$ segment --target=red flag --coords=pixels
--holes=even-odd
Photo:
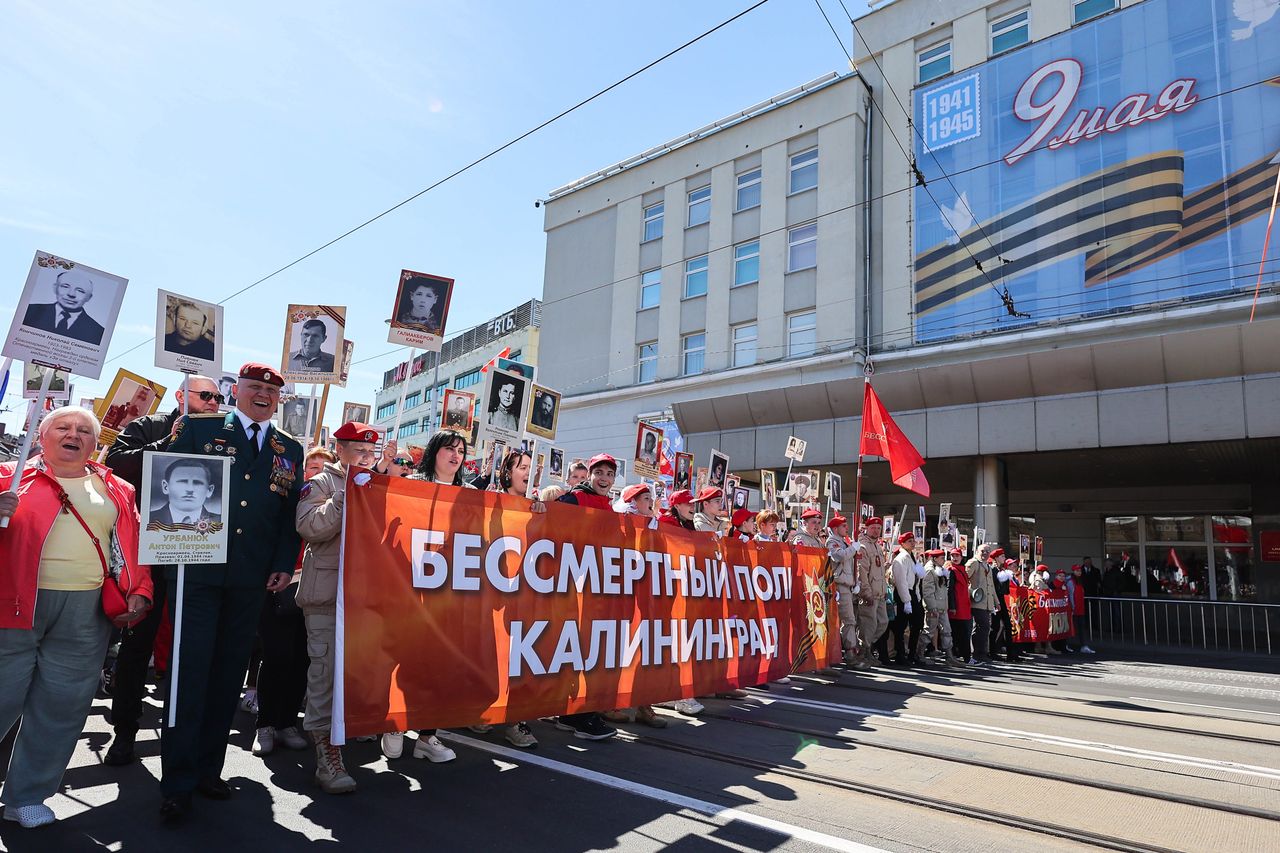
[[[859,451],[860,455],[880,456],[889,460],[893,483],[926,497],[930,496],[930,488],[922,470],[925,460],[898,427],[868,381],[865,385],[862,428]]]
[[[504,348],[497,355],[484,365],[482,366],[481,371],[483,373],[487,373],[490,368],[496,367],[497,361],[500,358],[505,358],[509,357],[511,350],[509,346]]]

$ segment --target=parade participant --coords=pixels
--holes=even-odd
[[[570,465],[566,482],[567,489],[571,489],[587,480],[589,472],[587,464],[578,459]]]
[[[153,605],[144,618],[124,634],[117,657],[112,682],[111,720],[114,731],[113,741],[103,758],[103,763],[110,766],[123,766],[134,761],[134,748],[147,676],[148,664],[153,654],[156,634],[163,620],[167,587],[163,575],[163,566],[142,568],[152,577],[154,593]],[[173,394],[178,406],[168,413],[140,417],[128,424],[108,450],[105,463],[115,474],[133,486],[136,500],[140,500],[144,454],[160,449],[168,440],[174,425],[185,409],[193,414],[216,413],[224,398],[213,379],[202,376],[189,376],[186,391],[180,388]]]
[[[567,491],[565,487],[558,485],[550,485],[542,488],[538,496],[542,502],[547,503],[555,502]]]
[[[304,480],[309,480],[322,471],[327,463],[339,461],[337,454],[326,448],[314,447],[307,451],[304,461]]]
[[[940,549],[926,550],[925,574],[921,581],[921,597],[926,613],[926,636],[932,644],[936,655],[942,655],[945,666],[954,667],[962,666],[962,662],[953,654],[953,638],[948,613],[952,571],[943,559],[944,551]]]
[[[1073,604],[1069,578],[1065,569],[1059,568],[1052,573],[1051,590],[1057,597],[1066,599],[1068,613],[1072,612]],[[1051,641],[1050,646],[1051,652],[1064,653],[1074,653],[1069,637]],[[1049,572],[1046,565],[1045,570]]]
[[[21,718],[3,785],[4,819],[29,829],[51,823],[56,816],[43,802],[57,793],[92,704],[112,628],[136,623],[152,605],[152,575],[138,564],[139,517],[133,488],[108,468],[90,461],[101,427],[91,411],[74,405],[50,411],[39,425],[40,451],[20,467],[15,461],[0,466],[0,517],[10,521],[0,532],[0,647],[0,730],[8,733]],[[18,491],[8,490],[16,475]]]
[[[651,519],[650,528],[657,528],[658,520],[654,511],[654,504],[652,492],[647,484],[637,483],[626,487],[622,492],[619,511],[626,514],[636,515]]]
[[[889,567],[889,578],[893,585],[898,605],[897,612],[889,627],[894,636],[896,652],[893,663],[899,667],[917,663],[915,642],[908,646],[905,637],[908,627],[912,626],[913,635],[912,617],[920,608],[917,592],[917,561],[913,552],[915,540],[912,532],[900,534],[898,541],[899,547]]]
[[[672,492],[668,497],[668,509],[659,519],[659,524],[669,524],[679,526],[687,530],[695,530],[694,519],[693,494],[685,488]]]
[[[865,662],[870,665],[870,650],[874,646],[879,654],[881,665],[888,665],[887,643],[888,623],[886,600],[887,583],[884,555],[879,541],[883,532],[882,518],[870,517],[865,521],[858,539],[855,555],[856,584],[860,590],[856,603],[859,631],[863,640],[862,655]]]
[[[992,626],[989,643],[990,654],[995,659],[1004,648],[1006,660],[1013,663],[1020,660],[1016,647],[1012,640],[1012,623],[1008,608],[1008,596],[1012,588],[1016,589],[1017,584],[1013,581],[1018,565],[1016,560],[1006,558],[1001,566],[997,567],[994,574],[995,598],[995,606],[992,611]]]
[[[856,600],[860,592],[856,568],[857,544],[848,539],[848,520],[837,513],[827,524],[830,531],[826,545],[833,567],[833,574],[837,592],[837,603],[844,663],[865,670],[869,665],[858,655],[861,644],[858,637]]]
[[[1088,583],[1085,578],[1084,572],[1085,566],[1073,566],[1073,576],[1069,583],[1071,597],[1073,624],[1075,629],[1076,651],[1085,654],[1095,654],[1094,650],[1084,641],[1087,624],[1087,611],[1086,596],[1088,592]],[[1093,574],[1098,575],[1095,568]]]
[[[1084,587],[1085,595],[1089,597],[1096,597],[1101,595],[1102,576],[1098,568],[1094,566],[1091,556],[1083,556],[1080,575]]]
[[[746,542],[752,541],[755,537],[757,532],[756,520],[756,514],[748,509],[739,509],[734,512],[730,520],[732,533],[741,541]]]
[[[370,468],[376,473],[383,474],[394,477],[410,477],[414,472],[414,463],[412,457],[407,453],[399,453],[397,440],[389,437],[383,444],[381,455]]]
[[[756,541],[771,542],[777,541],[777,529],[780,519],[776,511],[768,508],[757,513],[755,521],[757,530],[755,537]]]
[[[991,662],[989,647],[991,628],[991,611],[995,604],[994,599],[996,595],[992,567],[989,561],[1003,556],[1003,551],[989,542],[978,547],[977,553],[968,562],[965,567],[970,595],[972,626],[971,630],[972,642],[972,662]]]
[[[702,489],[695,498],[694,505],[694,529],[703,532],[710,532],[720,537],[724,536],[728,528],[725,512],[724,492],[720,487],[709,486]]]
[[[823,540],[820,536],[822,513],[814,508],[810,507],[801,513],[801,528],[792,539],[793,544],[802,545],[821,549],[825,547]]]
[[[229,413],[181,417],[164,451],[232,458],[228,518],[229,544],[226,564],[186,565],[182,600],[176,599],[177,571],[166,572],[174,615],[176,660],[172,664],[166,713],[175,723],[162,731],[162,816],[177,821],[190,812],[192,792],[223,801],[232,795],[231,787],[220,778],[230,729],[263,604],[262,590],[279,591],[289,584],[300,545],[295,519],[304,451],[295,438],[272,427],[270,420],[277,410],[284,379],[274,368],[250,362],[241,368],[236,386],[237,409]]]
[[[976,662],[972,656],[971,625],[971,606],[968,575],[963,564],[963,551],[959,548],[952,548],[949,554],[950,586],[948,593],[949,607],[948,616],[952,632],[953,646],[959,661],[975,666]]]
[[[617,475],[617,461],[607,454],[598,454],[587,462],[588,476],[586,480],[572,487],[567,493],[560,497],[558,502],[607,511],[611,509],[608,495]],[[589,712],[584,713],[561,715],[556,720],[556,728],[573,732],[575,737],[590,740],[601,740],[615,736],[618,730],[605,724],[599,714]]]

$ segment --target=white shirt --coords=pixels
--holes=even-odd
[[[253,439],[253,435],[250,429],[251,424],[257,423],[259,426],[259,431],[257,437],[257,444],[259,452],[261,451],[266,434],[270,426],[270,419],[259,422],[255,421],[245,414],[238,407],[234,411],[241,424],[247,436]]]

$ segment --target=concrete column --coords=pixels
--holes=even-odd
[[[975,526],[986,529],[986,541],[998,543],[1008,548],[1008,489],[1006,465],[1001,457],[986,455],[977,457],[975,461],[974,498],[975,502],[974,511]]]

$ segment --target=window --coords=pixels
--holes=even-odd
[[[711,201],[711,190],[710,185],[693,191],[688,194],[688,226],[692,227],[709,221]]]
[[[1078,24],[1111,11],[1117,8],[1117,0],[1074,0],[1073,9],[1073,23]]]
[[[1110,516],[1104,519],[1106,541],[1102,593],[1104,597],[1152,597],[1228,601],[1248,601],[1256,599],[1256,587],[1253,577],[1252,519],[1247,516],[1223,515]]]
[[[507,357],[508,358],[514,361],[519,361],[522,354],[522,350],[517,349],[509,353]]]
[[[756,364],[757,344],[757,327],[754,323],[737,326],[732,329],[733,367],[741,367]]]
[[[1029,39],[1029,10],[1024,10],[991,23],[991,55],[993,56],[1027,43]]]
[[[396,412],[397,403],[393,401],[379,406],[376,412],[376,419],[380,420],[392,416]]]
[[[788,233],[788,273],[817,266],[817,223],[811,223],[790,229]]]
[[[737,176],[736,211],[741,211],[760,206],[761,201],[761,169],[754,169]]]
[[[753,241],[735,247],[734,254],[734,270],[733,287],[759,282],[759,241]]]
[[[476,369],[467,373],[461,374],[455,377],[454,386],[457,389],[462,389],[479,384],[483,381],[483,375],[480,369]]]
[[[951,73],[951,43],[949,41],[918,53],[918,83],[924,83],[945,75]]]
[[[661,269],[655,269],[642,273],[641,279],[640,309],[652,308],[659,305],[661,284]]]
[[[643,233],[643,241],[649,241],[663,237],[663,226],[664,204],[658,203],[644,208]]]
[[[417,420],[401,425],[397,433],[397,438],[405,438],[418,433],[420,428]]]
[[[708,263],[708,256],[701,257],[692,259],[686,262],[684,297],[689,298],[705,295],[707,291]]]
[[[705,355],[705,332],[686,336],[683,339],[682,374],[688,376],[700,374],[704,371]]]
[[[415,391],[415,392],[406,396],[404,403],[404,411],[414,408],[420,404],[422,395],[420,391]]]
[[[788,358],[811,356],[816,350],[816,313],[812,311],[789,316],[787,324],[788,330]]]
[[[818,149],[814,148],[807,151],[794,155],[790,159],[790,193],[797,193],[816,187],[818,182]]]
[[[656,380],[657,342],[639,345],[637,383],[643,383],[650,382]]]

